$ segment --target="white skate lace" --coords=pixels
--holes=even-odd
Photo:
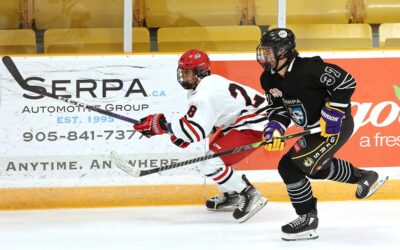
[[[359,185],[357,188],[357,194],[360,195],[363,193],[363,189],[364,189],[362,185]]]
[[[245,195],[241,195],[240,198],[240,199],[238,207],[239,211],[243,211],[246,204],[247,198]]]
[[[215,211],[218,205],[219,204],[223,202],[225,202],[223,201],[227,198],[223,195],[214,197],[213,198],[215,202],[214,203],[214,209]]]
[[[224,202],[227,198],[224,196],[218,196],[220,197],[215,197],[217,198],[216,201],[218,203],[220,203]]]
[[[292,228],[297,227],[306,221],[307,215],[302,215],[300,216],[295,220],[289,223],[289,224]]]

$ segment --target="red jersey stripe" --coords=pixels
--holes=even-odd
[[[239,123],[241,120],[254,117],[258,115],[259,114],[254,114],[256,113],[252,114],[251,114],[239,117],[235,122],[235,124]]]
[[[226,176],[230,168],[228,165],[223,172],[223,173],[218,176],[212,179],[215,181],[217,181],[221,179]]]

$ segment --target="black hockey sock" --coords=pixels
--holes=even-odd
[[[351,183],[353,184],[358,182],[359,178],[360,177],[355,174],[355,169],[351,163],[340,159],[334,158],[333,160],[332,158],[329,174],[325,179],[329,180],[346,183]]]
[[[300,215],[308,213],[314,209],[315,197],[314,199],[309,179],[303,178],[298,182],[291,184],[287,184],[287,190],[292,204],[295,209],[297,214]]]

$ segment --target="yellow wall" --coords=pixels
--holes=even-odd
[[[0,189],[0,210],[25,209],[73,208],[84,207],[103,207],[136,206],[171,205],[196,205],[203,204],[207,198],[219,192],[215,185],[160,185],[156,186],[124,186],[102,187],[57,188],[29,188],[7,189]],[[356,185],[337,183],[329,181],[316,181],[312,183],[314,195],[321,201],[346,200],[356,200],[355,195]],[[269,183],[255,183],[255,186],[271,201],[289,201],[284,184],[281,182],[271,182]],[[400,199],[400,180],[388,180],[386,184],[368,199]]]

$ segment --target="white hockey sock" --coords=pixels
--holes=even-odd
[[[224,166],[224,167],[213,173],[205,176],[212,178],[223,192],[230,192],[234,191],[239,193],[246,188],[246,184],[243,180],[240,175],[235,172],[230,166]]]

